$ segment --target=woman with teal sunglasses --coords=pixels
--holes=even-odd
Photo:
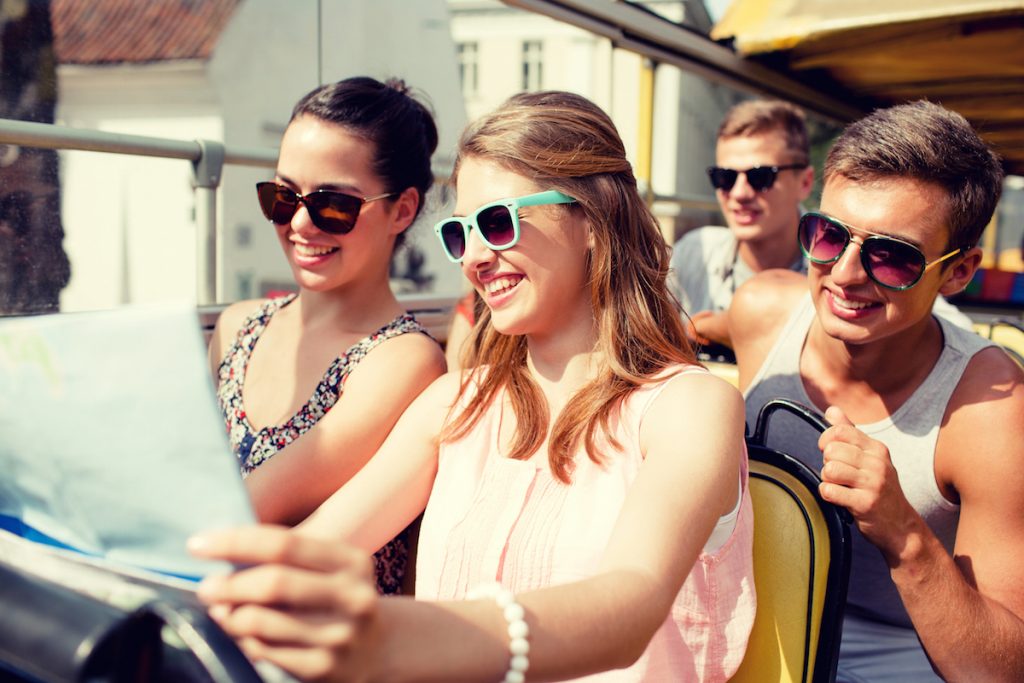
[[[620,681],[726,681],[744,654],[755,611],[752,570],[752,513],[747,483],[742,400],[736,390],[698,365],[666,283],[670,253],[641,195],[612,122],[595,104],[567,92],[519,94],[464,132],[453,175],[457,217],[438,222],[436,234],[485,303],[468,344],[467,369],[439,379],[413,403],[370,464],[294,532],[265,528],[216,533],[195,540],[196,553],[258,566],[204,582],[199,594],[250,655],[270,660],[298,675],[344,680],[493,681],[555,680]],[[416,599],[376,599],[368,588],[366,554],[422,511],[424,515],[417,558]]]

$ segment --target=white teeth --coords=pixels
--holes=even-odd
[[[494,280],[484,283],[485,292],[490,295],[502,293],[511,289],[518,285],[522,278],[518,276],[512,277],[500,277]]]
[[[847,300],[833,293],[833,300],[841,307],[853,310],[860,310],[871,306],[874,304],[862,302],[855,302]]]
[[[337,247],[318,246],[298,243],[294,243],[294,249],[298,255],[310,257],[317,256],[329,253],[335,251]]]

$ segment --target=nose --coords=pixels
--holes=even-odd
[[[729,196],[738,199],[748,199],[756,197],[758,193],[751,186],[748,181],[745,173],[738,173],[736,180],[732,188],[725,193]]]
[[[461,264],[464,273],[468,275],[471,273],[485,270],[493,264],[496,258],[496,253],[487,246],[480,238],[475,226],[469,232],[467,239],[465,250]]]
[[[869,281],[861,259],[862,240],[854,235],[837,262],[832,265],[831,276],[834,283],[840,286],[858,284]]]
[[[319,230],[313,223],[305,202],[300,201],[291,219],[290,224],[292,231],[303,236],[316,234]]]

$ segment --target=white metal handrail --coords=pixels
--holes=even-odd
[[[191,162],[196,196],[197,246],[197,302],[201,305],[212,303],[217,300],[217,189],[220,185],[222,169],[225,164],[272,168],[276,165],[277,149],[228,147],[217,141],[200,139],[192,140],[179,140],[82,129],[56,125],[0,118],[0,144],[49,149],[99,152],[185,160]]]

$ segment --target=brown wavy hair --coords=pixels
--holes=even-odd
[[[949,229],[947,249],[969,249],[977,245],[996,208],[1001,195],[1004,173],[998,157],[962,115],[925,100],[911,102],[877,110],[847,127],[830,150],[824,166],[825,184],[839,176],[855,182],[867,182],[890,178],[910,178],[940,186],[947,194],[946,219]],[[942,263],[943,269],[953,264],[955,260]]]
[[[455,184],[462,161],[470,157],[495,163],[514,173],[531,179],[542,190],[556,189],[578,200],[560,210],[582,213],[594,237],[587,264],[591,299],[598,333],[596,348],[603,360],[598,377],[581,388],[566,405],[553,426],[548,448],[551,470],[563,483],[570,483],[574,456],[582,443],[593,462],[603,461],[597,447],[600,434],[613,449],[622,448],[609,433],[610,420],[626,396],[672,364],[696,364],[694,349],[686,336],[678,306],[666,286],[671,250],[661,233],[655,218],[642,199],[621,140],[610,118],[592,102],[575,94],[553,91],[518,94],[467,128],[460,141],[451,181]],[[508,392],[517,423],[509,458],[526,459],[540,448],[547,433],[549,414],[544,396],[526,369],[527,338],[502,334],[491,326],[489,308],[477,320],[468,344],[468,368],[487,367],[487,372],[465,372],[456,407],[473,385],[476,389],[459,415],[451,416],[440,439],[453,442],[469,433],[503,388]]]

